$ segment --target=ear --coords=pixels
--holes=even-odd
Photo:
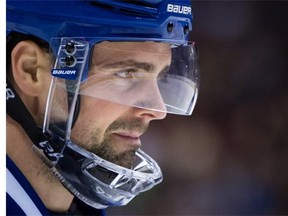
[[[12,71],[14,80],[18,87],[25,95],[30,96],[38,96],[40,93],[42,88],[43,82],[48,81],[43,77],[47,77],[50,71],[49,64],[49,55],[44,51],[35,43],[31,41],[20,41],[14,48],[11,54],[12,64]]]

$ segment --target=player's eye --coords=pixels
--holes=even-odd
[[[137,72],[133,69],[127,69],[129,70],[125,70],[117,71],[115,74],[115,76],[122,78],[135,78],[135,72]]]

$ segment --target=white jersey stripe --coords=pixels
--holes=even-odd
[[[6,167],[6,181],[7,183],[6,188],[7,192],[11,197],[20,207],[25,213],[26,215],[41,216],[42,214],[34,203],[33,201],[26,192],[21,185],[9,170]]]

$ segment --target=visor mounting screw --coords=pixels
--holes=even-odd
[[[72,42],[68,42],[65,47],[67,53],[72,54],[70,53],[74,53],[75,49],[75,44]]]
[[[189,32],[189,27],[187,23],[186,25],[185,25],[183,30],[185,35],[187,35]]]
[[[171,22],[170,21],[167,25],[167,30],[169,33],[172,32],[173,28],[174,28],[174,24]]]
[[[65,62],[67,66],[73,66],[74,62],[75,62],[75,58],[72,56],[69,55],[65,57]]]

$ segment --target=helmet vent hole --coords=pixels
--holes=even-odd
[[[173,31],[174,26],[173,22],[169,22],[167,25],[167,30],[169,33]]]
[[[97,0],[90,0],[89,3],[94,6],[96,7],[100,7],[107,10],[114,11],[112,10],[117,11],[124,14],[136,16],[135,15],[142,17],[140,16],[146,17],[150,17],[152,18],[158,14],[158,10],[155,3],[153,1],[149,0],[141,0],[143,1],[135,0],[121,0],[117,1]]]

